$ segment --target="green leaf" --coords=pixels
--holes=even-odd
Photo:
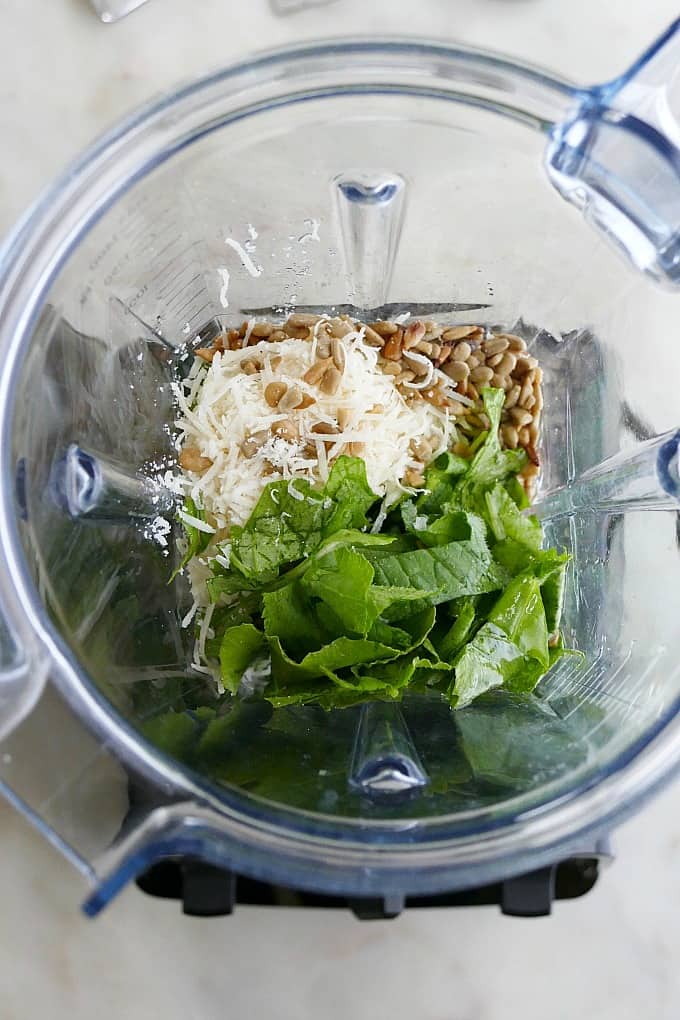
[[[463,482],[470,490],[475,487],[488,486],[511,475],[516,475],[527,463],[526,453],[522,450],[502,450],[499,433],[501,415],[506,395],[502,389],[484,388],[482,394],[485,410],[490,422],[490,427],[485,440],[473,459]]]
[[[549,663],[548,638],[545,610],[542,602],[540,581],[537,577],[527,573],[514,578],[504,591],[489,614],[489,623],[499,627],[522,655],[526,655],[536,659],[546,670]]]
[[[424,593],[420,590],[407,587],[382,587],[373,585],[374,568],[363,555],[348,547],[342,547],[317,558],[315,563],[303,574],[302,584],[309,595],[321,599],[332,611],[347,631],[366,636],[376,620],[387,607],[398,601],[402,603],[411,600],[421,599]]]
[[[472,597],[461,600],[458,614],[453,624],[435,646],[440,657],[444,661],[451,662],[458,652],[469,639],[477,617],[476,603]]]
[[[526,492],[519,480],[517,476],[511,476],[504,481],[504,485],[506,490],[517,506],[521,510],[527,509],[530,505]]]
[[[361,554],[347,547],[341,547],[320,558],[303,576],[302,583],[307,593],[324,601],[334,612],[347,630],[356,634],[366,635],[379,613],[368,598],[374,575],[374,568]]]
[[[496,484],[518,473],[528,463],[526,454],[523,449],[511,450],[502,450],[499,435],[500,419],[505,397],[504,390],[485,388],[482,392],[485,410],[490,422],[490,428],[485,435],[466,472],[454,487],[450,499],[446,500],[445,508],[454,509],[458,507],[484,515],[486,511],[485,493]]]
[[[340,637],[329,643],[320,649],[305,655],[301,661],[296,661],[286,654],[278,637],[269,638],[272,651],[272,675],[276,688],[306,683],[310,680],[326,677],[330,673],[362,663],[373,663],[383,660],[395,658],[400,654],[399,650],[365,638]]]
[[[512,576],[523,572],[534,562],[534,555],[526,545],[509,539],[505,539],[493,545],[493,558]]]
[[[247,579],[239,572],[232,569],[228,574],[220,574],[207,579],[206,583],[209,595],[212,602],[217,602],[220,598],[255,591],[259,586],[256,581],[251,581]]]
[[[458,658],[454,663],[455,675],[454,681],[449,690],[449,695],[452,705],[457,708],[463,708],[490,689],[501,686],[512,677],[513,673],[523,666],[523,657],[519,649],[496,624],[486,623],[479,630],[472,641],[464,647]]]
[[[207,547],[213,537],[212,533],[205,532],[187,523],[182,517],[178,517],[186,535],[187,543],[187,549],[179,565],[172,574],[169,583],[173,581],[177,575],[193,557],[201,554]],[[192,497],[186,497],[182,508],[186,514],[205,522],[205,511],[197,506]]]
[[[296,704],[315,704],[327,710],[345,708],[368,701],[381,700],[400,700],[404,690],[411,682],[416,671],[425,660],[420,659],[414,652],[389,661],[369,664],[353,667],[349,675],[341,676],[334,673],[328,675],[327,681],[307,691],[284,695],[273,695],[271,700],[277,707]]]
[[[306,479],[272,482],[264,489],[249,519],[242,528],[232,528],[231,565],[247,579],[265,583],[277,577],[282,566],[295,563],[315,551],[323,541],[338,532],[349,529],[357,530],[368,525],[367,510],[378,500],[367,484],[365,462],[361,459],[342,456],[334,463],[324,489],[319,491]]]
[[[196,747],[196,755],[199,759],[210,760],[218,760],[228,754],[230,743],[239,736],[239,731],[261,725],[271,717],[272,709],[266,702],[245,702],[234,698],[224,714],[210,720],[203,731]]]
[[[381,585],[416,588],[434,593],[423,597],[422,605],[435,605],[461,596],[481,593],[502,588],[506,578],[505,572],[492,559],[486,541],[476,529],[470,539],[450,543],[432,548],[381,557],[375,561],[375,580]],[[386,619],[395,619],[400,610],[398,605],[386,611]],[[414,610],[421,607],[421,603],[412,603]]]
[[[560,626],[569,557],[564,555],[561,561],[554,571],[548,575],[541,587],[542,596],[545,609],[547,628],[550,635],[557,632]]]
[[[250,623],[243,623],[226,629],[222,638],[219,655],[221,676],[225,688],[233,694],[236,693],[244,673],[256,655],[265,646],[265,638],[262,632]]]
[[[325,538],[344,529],[361,529],[368,525],[367,512],[378,498],[369,487],[366,474],[366,465],[362,458],[340,456],[334,462],[325,486],[324,497],[333,501],[333,506],[324,526],[323,533]]]
[[[539,520],[533,516],[525,516],[520,510],[503,485],[498,483],[492,490],[486,493],[485,498],[487,511],[486,518],[494,536],[497,541],[511,540],[533,551],[540,550],[543,539],[543,532]]]
[[[321,541],[323,527],[327,514],[322,493],[313,489],[306,479],[293,482],[283,481],[271,483],[264,489],[249,519],[242,528],[233,528],[230,564],[249,580],[265,583],[277,577],[281,566],[298,560],[313,551]],[[289,486],[298,495],[292,496]]]
[[[488,689],[504,685],[510,690],[528,692],[532,690],[551,664],[546,616],[541,594],[541,582],[559,569],[560,556],[552,551],[550,555],[544,553],[544,560],[537,559],[526,572],[515,577],[506,588],[489,613],[487,621],[464,648],[455,662],[455,679],[449,693],[456,707],[463,707]]]
[[[404,649],[408,647],[412,644],[412,635],[406,630],[393,624],[389,624],[383,620],[377,619],[373,625],[368,635],[370,639],[397,649]]]
[[[431,520],[426,515],[418,513],[418,508],[410,501],[401,507],[403,523],[407,529],[420,544],[428,548],[456,541],[470,540],[476,535],[484,539],[485,529],[483,520],[475,515],[459,510],[445,512]]]
[[[219,659],[221,640],[222,636],[226,630],[239,624],[252,622],[253,615],[259,610],[259,596],[252,594],[245,596],[241,599],[226,606],[216,606],[209,624],[216,637],[207,638],[205,643],[206,657],[210,659]]]
[[[265,634],[270,638],[278,638],[285,649],[295,658],[301,658],[307,653],[318,648],[326,636],[319,633],[316,616],[309,598],[299,582],[294,582],[283,587],[263,595],[263,617]]]
[[[451,498],[455,487],[460,477],[467,472],[469,465],[468,461],[449,452],[444,452],[426,469],[425,484],[425,491],[418,496],[415,505],[419,515],[433,516],[439,514]]]
[[[584,763],[589,752],[587,743],[566,723],[536,698],[513,695],[500,691],[491,693],[463,711],[455,712],[455,721],[463,750],[477,782],[489,783],[512,790],[522,791],[535,782],[538,775],[544,783],[572,771]]]
[[[284,650],[278,637],[271,638],[273,687],[265,692],[265,697],[275,706],[316,703],[327,709],[333,707],[345,707],[365,698],[369,688],[376,690],[377,680],[385,688],[395,689],[397,675],[393,670],[383,671],[381,664],[401,658],[407,653],[415,650],[421,645],[434,624],[435,610],[430,608],[407,621],[411,630],[407,634],[408,645],[402,648],[394,647],[369,639],[338,638],[317,651],[308,654],[299,662],[294,661]],[[365,681],[357,686],[357,680],[365,677]],[[357,691],[363,692],[359,699]]]
[[[152,718],[143,723],[142,730],[144,736],[168,754],[183,760],[189,755],[197,735],[197,719],[188,712],[170,712]]]

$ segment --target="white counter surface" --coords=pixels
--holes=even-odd
[[[557,905],[549,920],[503,919],[495,908],[411,912],[394,922],[360,923],[345,913],[240,908],[232,919],[195,920],[182,917],[177,904],[153,900],[129,887],[96,922],[86,921],[78,910],[86,888],[65,862],[4,804],[0,805],[0,1020],[211,1020],[219,1017],[288,1020],[550,1020],[675,1020],[680,1014],[680,910],[680,784],[666,791],[615,835],[617,860],[586,899]],[[85,0],[0,0],[0,121],[3,141],[0,165],[0,235],[47,182],[96,135],[131,108],[172,85],[261,48],[322,35],[385,32],[451,37],[541,63],[584,83],[609,77],[624,68],[678,12],[672,0],[625,4],[609,0],[344,0],[333,5],[277,20],[264,0],[155,0],[116,26],[101,25]]]

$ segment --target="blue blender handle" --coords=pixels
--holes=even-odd
[[[551,181],[564,198],[578,207],[590,222],[628,257],[635,267],[669,288],[680,288],[680,18],[623,74],[610,82],[576,91],[577,105],[569,119],[553,126],[544,164]]]

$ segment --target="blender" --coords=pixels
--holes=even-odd
[[[165,862],[180,862],[197,913],[233,906],[235,878],[368,904],[363,916],[393,916],[409,901],[501,884],[504,907],[516,913],[517,876],[554,880],[558,863],[607,857],[605,835],[671,776],[680,759],[680,688],[676,609],[680,595],[676,295],[680,274],[680,151],[676,24],[617,80],[586,89],[487,52],[421,41],[333,41],[268,53],[199,80],[135,114],[92,147],[26,215],[0,253],[0,651],[0,789],[91,882],[86,911],[94,915],[133,877],[151,889]],[[190,600],[185,579],[172,575],[176,499],[163,480],[172,463],[173,382],[185,372],[186,354],[249,316],[284,316],[293,309],[385,318],[407,314],[513,330],[525,339],[544,371],[543,469],[535,508],[551,544],[572,553],[563,622],[565,641],[583,654],[557,663],[531,698],[494,697],[457,712],[425,695],[330,712],[314,707],[276,709],[248,699],[221,706],[192,666],[190,634],[180,624]]]

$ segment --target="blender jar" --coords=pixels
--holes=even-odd
[[[538,70],[466,48],[420,42],[333,42],[269,53],[191,84],[135,115],[94,146],[31,210],[5,246],[0,262],[1,558],[0,786],[93,882],[93,913],[129,878],[164,856],[187,853],[244,873],[303,888],[369,895],[456,889],[522,872],[577,850],[587,833],[607,831],[669,775],[680,757],[677,609],[679,595],[676,306],[679,160],[669,67],[675,27],[624,76],[605,86],[583,90]],[[521,333],[544,369],[543,471],[537,505],[551,543],[573,553],[563,625],[566,641],[584,654],[557,664],[530,699],[495,698],[458,712],[424,696],[326,713],[314,707],[273,710],[261,702],[234,703],[214,727],[213,695],[191,665],[191,635],[179,625],[189,601],[184,579],[169,585],[174,505],[157,469],[171,458],[172,380],[183,371],[185,345],[205,341],[249,316],[332,308],[388,316],[407,312],[453,323],[479,322]]]

